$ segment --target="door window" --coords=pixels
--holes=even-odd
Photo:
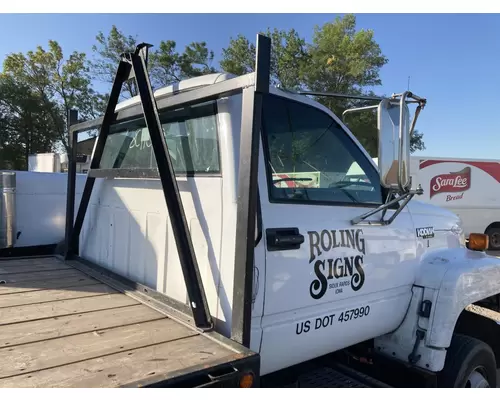
[[[345,205],[373,205],[382,203],[382,192],[378,172],[338,123],[325,112],[305,104],[272,95],[266,95],[264,99],[263,116],[263,141],[265,152],[271,202],[326,203],[339,203]]]

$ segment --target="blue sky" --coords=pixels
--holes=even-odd
[[[418,155],[500,159],[500,111],[496,91],[500,86],[500,16],[475,14],[357,14],[358,28],[373,29],[377,41],[390,62],[380,70],[383,86],[375,90],[379,93],[401,92],[407,88],[408,76],[411,76],[410,89],[419,95],[428,98],[428,105],[419,118],[417,129],[425,134],[424,138],[427,149]],[[84,14],[74,15],[54,14],[10,15],[2,14],[0,18],[0,62],[9,53],[34,49],[38,44],[46,46],[49,39],[58,40],[66,54],[74,50],[90,53],[98,30],[108,32],[113,23],[127,34],[138,35],[139,40],[158,45],[160,40],[174,39],[180,48],[193,41],[206,41],[218,58],[231,37],[241,33],[253,40],[257,32],[268,27],[283,29],[294,28],[310,42],[315,25],[320,25],[335,18],[335,14],[141,14]]]

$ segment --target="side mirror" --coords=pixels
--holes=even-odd
[[[378,162],[381,184],[388,189],[398,190],[400,192],[406,192],[410,189],[411,182],[409,166],[410,164],[410,124],[409,111],[406,101],[406,92],[398,99],[383,99],[378,106],[378,135],[379,139]]]

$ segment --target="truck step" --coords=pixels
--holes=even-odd
[[[366,388],[381,387],[388,388],[389,386],[369,376],[341,364],[336,364],[332,366],[324,366],[300,375],[295,383],[284,386],[288,388],[296,387],[301,388]]]

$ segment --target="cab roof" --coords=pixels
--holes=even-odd
[[[182,92],[202,87],[207,86],[237,77],[236,75],[225,73],[214,73],[197,77],[186,79],[156,90],[154,93],[156,100]],[[138,104],[140,102],[140,98],[138,95],[121,102],[116,106],[116,111]]]

